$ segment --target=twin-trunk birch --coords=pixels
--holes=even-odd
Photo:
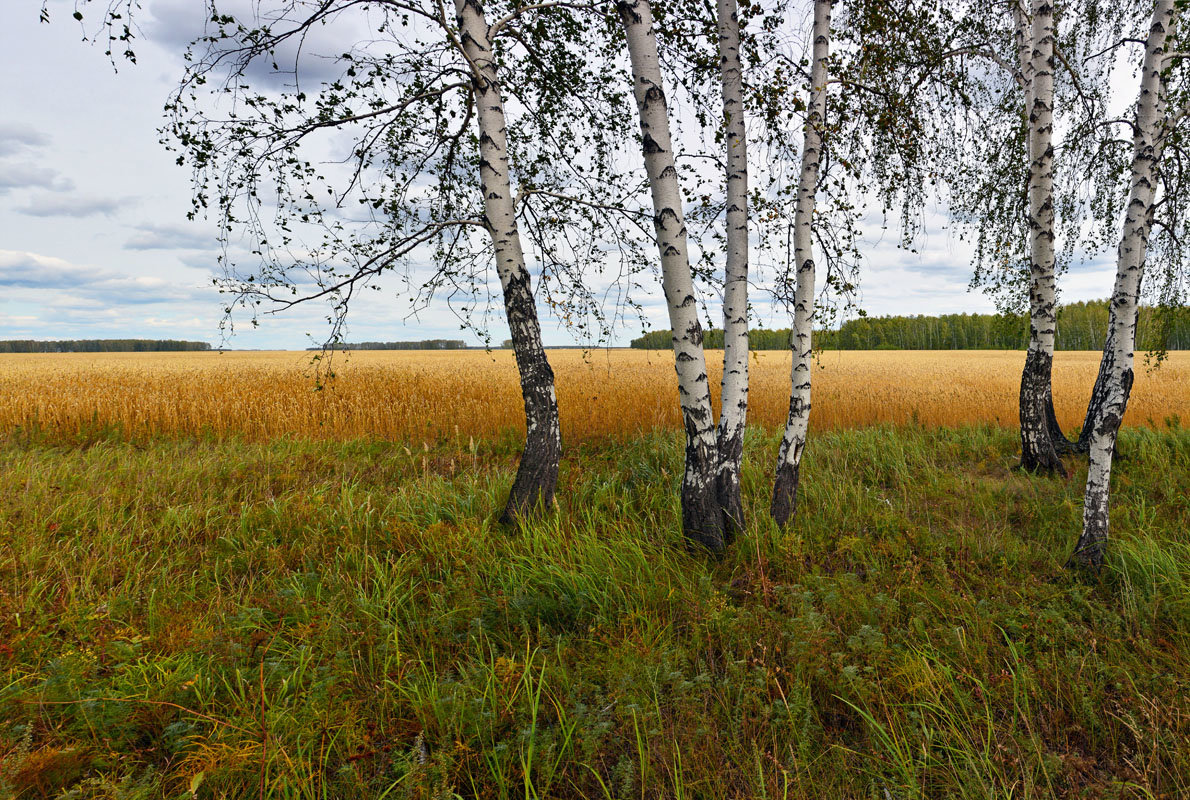
[[[1102,565],[1108,533],[1108,510],[1111,466],[1118,431],[1125,412],[1132,381],[1137,314],[1163,145],[1166,134],[1168,97],[1164,74],[1169,56],[1168,52],[1177,24],[1176,0],[1156,0],[1150,29],[1147,39],[1134,127],[1130,190],[1117,257],[1117,273],[1111,301],[1110,326],[1092,404],[1098,403],[1098,417],[1090,420],[1089,466],[1084,503],[1083,530],[1071,559],[1071,564],[1096,569]]]
[[[1059,454],[1067,445],[1053,411],[1051,375],[1056,333],[1056,282],[1053,121],[1055,48],[1053,6],[1050,0],[1033,0],[1028,14],[1015,2],[1013,12],[1028,120],[1027,149],[1029,162],[1028,187],[1030,339],[1020,387],[1019,411],[1023,469],[1066,474]]]
[[[727,529],[726,517],[718,495],[719,452],[704,351],[688,251],[688,241],[682,195],[679,184],[652,13],[648,0],[619,0],[617,9],[626,37],[631,64],[634,95],[639,113],[643,155],[654,208],[654,227],[661,258],[663,290],[670,319],[681,408],[686,435],[685,465],[681,493],[683,529],[688,537],[714,551],[722,550]]]
[[[527,430],[525,448],[502,518],[506,522],[517,520],[539,504],[549,507],[555,493],[561,449],[560,434],[553,373],[544,350],[537,313],[520,239],[510,175],[505,114],[490,38],[490,31],[480,0],[456,0],[455,7],[461,45],[470,67],[479,134],[479,168],[484,207],[484,223],[492,239],[498,277],[500,281],[522,389]]]
[[[717,0],[717,15],[726,152],[726,246],[724,297],[724,360],[721,387],[721,407],[718,435],[719,466],[718,473],[719,501],[726,514],[727,534],[744,527],[740,477],[749,388],[748,362],[749,348],[747,317],[748,309],[748,173],[746,133],[743,96],[743,74],[740,52],[741,41],[736,0]]]
[[[794,220],[794,256],[796,283],[791,341],[792,360],[790,401],[787,422],[779,450],[770,512],[777,525],[784,525],[795,515],[799,481],[800,463],[806,442],[811,404],[812,341],[815,295],[815,264],[813,254],[813,237],[817,188],[823,147],[823,128],[826,110],[832,0],[815,0],[812,36],[812,60],[807,118],[804,126],[802,158]]]

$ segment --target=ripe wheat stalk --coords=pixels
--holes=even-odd
[[[426,441],[448,436],[487,437],[523,427],[521,398],[511,351],[384,351],[335,356],[335,378],[318,391],[308,353],[147,353],[0,355],[0,430],[35,427],[50,433],[72,433],[110,425],[130,436],[209,434],[263,440],[285,435],[314,438]],[[878,424],[952,426],[977,422],[1015,426],[1022,353],[991,351],[827,351],[818,358],[814,371],[812,426],[817,430]],[[564,440],[573,442],[679,426],[676,378],[668,352],[551,350],[548,355],[555,370]],[[1125,424],[1159,426],[1174,416],[1190,420],[1190,353],[1177,352],[1157,372],[1139,369]],[[749,423],[776,428],[785,420],[789,389],[789,354],[762,351],[752,356]],[[1054,399],[1059,420],[1067,429],[1080,425],[1098,364],[1098,353],[1059,352],[1054,364]],[[707,358],[713,366],[722,356],[712,351]],[[719,376],[714,368],[711,380],[717,394]]]

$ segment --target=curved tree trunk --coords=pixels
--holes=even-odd
[[[1162,72],[1166,62],[1166,47],[1173,35],[1175,23],[1175,0],[1157,0],[1147,41],[1134,129],[1131,187],[1117,258],[1117,274],[1111,302],[1113,310],[1108,342],[1111,347],[1110,360],[1106,349],[1101,373],[1104,377],[1100,414],[1093,422],[1083,519],[1083,530],[1070,560],[1070,565],[1097,570],[1103,563],[1109,524],[1108,511],[1112,460],[1117,434],[1125,412],[1132,382],[1137,313],[1156,188],[1157,168],[1161,155],[1167,100]]]
[[[1108,386],[1113,372],[1112,365],[1116,350],[1114,334],[1115,324],[1115,314],[1114,305],[1109,302],[1109,314],[1108,331],[1097,374],[1081,431],[1074,447],[1076,452],[1089,453],[1093,433],[1097,420],[1101,419],[1108,397]]]
[[[480,181],[484,199],[485,221],[491,237],[522,389],[527,430],[525,447],[510,495],[501,518],[505,523],[517,520],[538,506],[551,506],[557,482],[561,444],[553,373],[544,351],[537,312],[519,236],[510,177],[505,117],[496,66],[489,39],[489,29],[480,0],[456,0],[455,7],[462,46],[473,67],[472,83],[479,129]]]
[[[802,161],[794,223],[794,259],[796,266],[796,284],[791,342],[792,357],[790,401],[786,425],[778,455],[770,514],[779,526],[787,524],[796,512],[801,457],[806,443],[811,405],[812,331],[814,312],[815,263],[813,259],[813,219],[822,148],[822,128],[825,117],[832,0],[814,0],[813,53],[808,110],[803,136]]]
[[[643,154],[654,207],[654,225],[661,258],[664,292],[670,319],[680,400],[686,434],[685,465],[681,497],[684,532],[690,539],[718,553],[724,546],[725,518],[718,499],[717,480],[719,463],[717,440],[703,346],[703,332],[699,321],[690,265],[682,196],[677,175],[652,14],[648,0],[619,0],[617,10],[624,28],[630,57],[634,93],[639,111]]]
[[[1030,340],[1020,387],[1019,408],[1022,449],[1021,467],[1026,470],[1066,475],[1053,434],[1055,430],[1065,444],[1052,409],[1052,366],[1056,329],[1056,300],[1055,213],[1053,197],[1053,133],[1054,63],[1053,8],[1051,0],[1032,0],[1031,21],[1025,21],[1019,7],[1014,6],[1018,33],[1018,47],[1022,37],[1027,43],[1028,56],[1024,64],[1027,103],[1029,111],[1028,152],[1030,160],[1028,190],[1030,241]]]
[[[1109,303],[1109,311],[1108,332],[1102,354],[1101,361],[1079,438],[1072,447],[1076,452],[1089,453],[1093,434],[1098,421],[1102,419],[1110,394],[1109,387],[1112,380],[1114,359],[1116,354],[1115,332],[1116,322],[1116,309],[1114,303]],[[1132,383],[1130,380],[1125,388],[1125,404],[1130,394]],[[1139,304],[1133,318],[1133,328],[1137,325]]]
[[[1055,413],[1052,392],[1052,380],[1051,387],[1047,394],[1046,407],[1046,417],[1052,443],[1059,456],[1075,452],[1075,446],[1064,434]]]
[[[748,266],[748,166],[740,52],[740,36],[736,0],[718,0],[717,9],[726,151],[726,207],[727,245],[724,294],[724,361],[721,388],[721,410],[718,431],[719,468],[718,479],[719,502],[724,510],[727,527],[725,533],[728,540],[745,525],[741,496],[740,475],[748,402],[748,303],[747,288]]]

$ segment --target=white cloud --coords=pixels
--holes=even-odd
[[[201,231],[198,225],[165,224],[149,223],[136,225],[137,232],[124,245],[125,249],[134,250],[172,250],[176,249],[215,250],[220,246],[217,237],[208,232]],[[202,256],[195,256],[213,264],[215,258]]]
[[[12,155],[48,145],[50,141],[49,136],[27,124],[12,122],[0,122],[0,156]]]
[[[17,213],[37,217],[58,217],[81,218],[101,215],[109,217],[121,208],[133,204],[133,200],[129,198],[111,198],[74,195],[39,194],[33,196],[26,205],[15,209]]]
[[[39,188],[58,192],[71,190],[74,186],[73,182],[60,176],[57,170],[50,168],[27,163],[0,163],[0,196],[13,189]]]
[[[156,303],[201,301],[214,303],[217,295],[210,287],[201,286],[190,276],[153,276],[131,275],[75,264],[59,258],[23,251],[0,250],[0,287],[10,289],[51,290],[59,294],[58,303],[69,301],[76,303],[91,301],[91,307],[96,311],[109,307]]]

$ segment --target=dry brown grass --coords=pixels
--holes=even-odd
[[[33,424],[52,432],[71,432],[116,423],[130,434],[234,434],[257,440],[288,434],[318,438],[381,438],[419,441],[449,435],[484,437],[523,424],[517,376],[511,352],[388,352],[358,352],[336,359],[337,379],[324,391],[316,391],[308,352],[0,355],[0,431]],[[992,351],[840,352],[824,352],[815,370],[813,427],[851,427],[882,423],[948,426],[982,421],[1015,426],[1017,390],[1024,353]],[[549,356],[556,373],[564,439],[573,441],[679,425],[676,380],[669,352],[603,351],[551,350]],[[1148,373],[1140,360],[1126,425],[1159,424],[1172,414],[1190,420],[1190,353],[1178,352],[1159,371]],[[763,351],[753,356],[750,422],[775,427],[783,422],[787,405],[790,355]],[[1054,385],[1058,417],[1067,429],[1080,424],[1097,368],[1098,352],[1060,352],[1055,360]],[[708,356],[713,365],[722,356],[712,351]],[[711,377],[717,393],[718,368]]]

